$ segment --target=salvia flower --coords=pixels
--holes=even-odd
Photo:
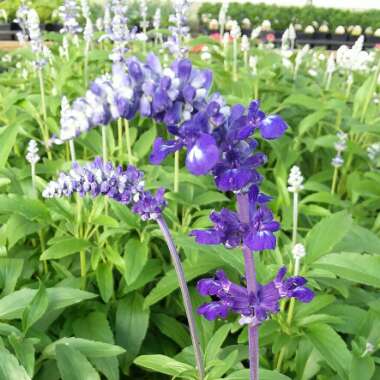
[[[39,17],[37,13],[34,9],[28,9],[26,17],[26,22],[25,24],[30,43],[31,48],[35,56],[34,64],[36,68],[40,69],[46,64],[46,60],[44,57],[44,47],[40,27],[40,21]]]
[[[286,268],[282,267],[279,271],[274,280],[265,285],[258,285],[258,289],[256,294],[249,292],[246,287],[231,282],[223,271],[217,271],[214,278],[201,279],[197,285],[198,292],[203,296],[209,296],[213,297],[213,301],[201,305],[198,309],[198,313],[210,321],[219,318],[225,319],[231,311],[241,316],[240,323],[244,324],[257,325],[268,319],[271,314],[277,314],[280,310],[280,300],[284,298],[294,298],[301,302],[306,303],[310,302],[314,298],[314,293],[308,288],[304,286],[307,282],[305,278],[299,276],[291,277],[285,280]]]
[[[67,33],[73,36],[82,31],[82,29],[78,22],[79,16],[79,6],[76,0],[64,0],[64,4],[59,7],[59,15],[63,24],[63,28],[61,29],[61,33]]]
[[[344,163],[344,160],[342,156],[342,153],[346,150],[347,146],[348,135],[347,134],[340,131],[337,134],[338,141],[334,144],[334,147],[336,151],[336,156],[332,159],[331,163],[333,167],[337,168],[341,167]]]
[[[173,3],[174,13],[169,16],[169,22],[172,24],[168,27],[171,34],[168,38],[167,42],[165,43],[165,47],[169,50],[171,54],[178,58],[185,56],[187,52],[187,48],[182,43],[188,38],[190,29],[187,25],[187,13],[189,9],[189,0],[175,0],[171,3]]]
[[[156,31],[159,29],[160,29],[161,21],[161,8],[157,8],[153,17],[153,26]]]
[[[125,171],[121,165],[116,167],[110,162],[106,163],[98,156],[94,161],[86,165],[82,166],[75,162],[73,163],[72,168],[68,173],[60,173],[57,179],[48,183],[42,194],[44,198],[57,198],[70,195],[77,193],[81,196],[88,194],[93,197],[102,196],[106,196],[125,205],[129,205],[133,212],[140,215],[143,220],[150,220],[157,219],[161,214],[166,205],[163,189],[159,189],[155,195],[144,189],[144,174],[135,167],[130,164]]]
[[[27,5],[23,4],[21,4],[16,13],[16,19],[13,21],[16,23],[20,26],[21,31],[17,32],[17,38],[20,43],[25,43],[28,39],[28,14],[30,10]]]
[[[250,48],[250,43],[248,37],[245,35],[243,35],[241,39],[241,51],[244,52],[248,52]]]
[[[368,158],[369,158],[371,162],[377,166],[379,166],[380,158],[380,143],[377,142],[370,145],[367,149]]]
[[[82,14],[85,19],[89,19],[90,17],[90,8],[88,2],[88,0],[80,0],[81,6],[81,8]]]
[[[71,139],[86,131],[99,125],[106,125],[111,121],[120,118],[132,119],[138,111],[144,116],[152,118],[157,121],[165,123],[173,128],[183,121],[183,117],[190,118],[205,102],[206,96],[211,85],[212,77],[211,72],[207,70],[198,70],[194,68],[189,60],[183,59],[176,61],[168,68],[163,69],[157,57],[149,53],[145,63],[133,57],[127,60],[126,65],[120,64],[115,64],[111,75],[107,75],[97,78],[92,84],[84,97],[76,99],[68,112],[61,116],[61,129],[59,138],[64,141]],[[180,141],[179,150],[182,146]]]
[[[237,192],[249,190],[250,186],[261,182],[261,177],[256,169],[266,162],[266,157],[262,153],[254,152],[258,144],[251,136],[255,131],[260,131],[261,136],[268,140],[280,137],[288,127],[283,119],[276,115],[267,116],[264,112],[260,110],[258,101],[252,101],[247,110],[240,104],[231,107],[227,106],[224,99],[218,94],[213,94],[205,105],[188,120],[176,128],[168,128],[171,133],[177,136],[176,140],[168,141],[158,138],[154,144],[151,159],[151,163],[158,164],[169,154],[183,147],[187,148],[186,166],[191,173],[197,175],[203,175],[211,172],[219,189],[223,191],[232,191]]]
[[[301,258],[305,257],[306,253],[305,247],[303,244],[299,243],[296,243],[292,249],[292,254],[294,259],[296,260],[300,260]]]
[[[300,192],[304,188],[303,184],[304,178],[302,175],[300,168],[297,166],[293,166],[290,171],[288,182],[289,186],[288,187],[288,191],[293,193],[297,192]]]
[[[195,236],[196,242],[200,244],[215,245],[222,244],[227,248],[235,248],[244,245],[254,251],[258,251],[274,249],[276,245],[276,238],[274,233],[280,229],[280,224],[273,219],[273,215],[269,208],[265,204],[271,198],[259,192],[258,187],[254,186],[250,191],[250,199],[249,222],[245,223],[240,220],[237,213],[228,209],[223,208],[220,212],[213,211],[210,215],[210,219],[214,225],[213,228],[206,230],[193,230],[190,236]]]
[[[93,24],[90,18],[88,18],[87,17],[86,22],[83,32],[83,37],[87,44],[90,44],[92,40],[94,32]]]
[[[32,139],[32,140],[29,141],[27,149],[26,159],[31,165],[35,165],[40,159],[40,157],[38,154],[38,146],[36,141]]]

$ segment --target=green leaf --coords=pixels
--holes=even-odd
[[[102,262],[98,264],[96,271],[96,276],[97,282],[101,296],[104,302],[108,302],[111,298],[113,294],[114,287],[113,276],[113,265],[110,263],[102,263]]]
[[[356,252],[363,253],[380,254],[380,238],[372,231],[358,225],[353,224],[348,234],[332,249],[336,252]]]
[[[342,211],[323,219],[311,229],[306,238],[306,246],[307,254],[305,258],[307,263],[311,263],[315,261],[319,258],[330,252],[335,245],[343,239],[343,238],[348,232],[352,224],[352,218],[346,211]]]
[[[10,154],[16,141],[17,135],[19,131],[19,125],[15,124],[16,125],[12,125],[5,127],[0,128],[0,142],[1,140],[0,149],[0,169],[4,168]]]
[[[319,110],[315,112],[310,114],[303,119],[301,121],[298,127],[299,135],[301,136],[312,128],[317,126],[317,125],[326,115],[326,111],[324,110]]]
[[[179,376],[182,374],[188,373],[188,375],[182,375],[181,378],[194,379],[195,375],[195,371],[193,367],[185,363],[180,362],[167,356],[161,355],[144,355],[137,357],[134,361],[134,363],[139,366],[155,371],[172,376]]]
[[[18,280],[22,272],[24,260],[22,259],[9,258],[1,257],[0,260],[0,286],[3,290],[1,295],[7,295],[14,291]]]
[[[144,306],[148,307],[158,302],[179,287],[176,273],[173,269],[168,271],[165,275],[157,284],[148,295],[145,300]],[[212,258],[206,258],[206,257],[199,261],[201,262],[194,263],[194,261],[187,260],[183,262],[183,266],[185,274],[186,280],[189,281],[199,276],[220,266],[220,262]]]
[[[37,290],[25,288],[14,292],[4,297],[0,301],[0,319],[8,320],[11,319],[16,319],[21,317],[24,310],[31,301],[37,292]],[[68,288],[48,288],[47,292],[49,303],[48,311],[51,312],[57,310],[59,310],[82,301],[96,297],[96,295],[92,293],[76,289]]]
[[[46,205],[41,201],[23,196],[11,194],[7,195],[1,194],[0,197],[0,214],[5,213],[15,213],[25,217],[30,220],[38,220],[41,222],[47,223],[50,219],[49,211]]]
[[[323,324],[317,324],[307,328],[306,333],[314,346],[319,352],[330,367],[336,371],[341,378],[346,378],[349,372],[349,368],[351,361],[351,354],[347,348],[346,344],[340,336],[330,326]]]
[[[259,372],[260,380],[291,380],[290,378],[286,376],[275,371],[272,371],[263,369],[259,369]],[[224,378],[227,380],[245,380],[249,379],[249,370],[247,369],[243,369],[245,370],[241,370],[234,372],[226,377]]]
[[[298,94],[293,94],[286,98],[284,102],[284,105],[292,105],[302,106],[308,109],[319,111],[319,110],[323,109],[323,103],[319,100],[314,97],[308,96],[300,93]]]
[[[321,310],[325,308],[334,302],[337,299],[332,295],[324,294],[322,295],[317,295],[313,300],[313,302],[307,303],[299,304],[297,308],[296,307],[295,316],[296,318],[300,318],[315,314]]]
[[[336,254],[334,253],[321,258],[315,263],[315,267],[330,271],[336,275],[350,281],[379,288],[380,286],[380,256],[373,256],[365,254],[351,253],[344,253]]]
[[[362,84],[357,91],[354,97],[353,106],[353,114],[354,118],[360,116],[358,115],[359,111],[363,109],[365,103],[369,93],[370,92],[372,87],[373,77],[371,74]]]
[[[349,374],[349,380],[372,380],[375,370],[375,366],[374,359],[370,356],[359,357],[355,355],[353,355],[351,366]]]
[[[29,376],[33,377],[35,362],[35,352],[34,345],[32,339],[24,338],[21,336],[10,335],[8,339],[18,359],[22,365],[26,370]]]
[[[100,376],[81,352],[70,346],[63,344],[59,344],[56,349],[57,357],[57,362],[59,370],[63,380],[100,380]]]
[[[110,326],[105,314],[98,312],[93,312],[88,315],[76,320],[73,324],[73,328],[76,336],[80,338],[89,339],[94,339],[101,342],[112,344],[114,344],[114,337]],[[108,380],[119,380],[119,365],[117,357],[108,357],[106,358],[90,358],[91,361],[98,370],[106,376]]]
[[[126,265],[125,278],[128,285],[132,284],[139,276],[147,262],[148,256],[148,246],[146,242],[142,242],[136,238],[130,238],[127,242],[125,247],[124,256],[125,263]]]
[[[116,334],[116,342],[121,346],[126,349],[126,365],[132,362],[139,352],[147,331],[149,323],[150,310],[143,307],[144,303],[144,298],[139,293],[135,292],[127,295],[127,296],[118,302],[116,313],[116,324],[115,328]]]
[[[226,324],[224,325],[223,325],[215,332],[210,340],[207,345],[205,352],[205,360],[206,366],[210,364],[210,362],[217,358],[220,352],[223,343],[227,337],[231,329],[231,325],[230,324]]]
[[[80,352],[87,357],[92,358],[100,358],[117,356],[124,353],[125,351],[122,347],[115,345],[97,341],[80,338],[70,337],[66,337],[58,340],[52,343],[45,348],[43,352],[43,358],[53,358],[56,354],[56,349],[58,345],[65,345],[74,348]]]
[[[14,355],[10,354],[9,351],[3,348],[0,348],[0,379],[5,380],[31,380],[31,379],[23,367],[19,363]]]
[[[48,298],[46,290],[43,284],[41,282],[39,289],[31,301],[31,302],[24,310],[22,318],[22,328],[24,333],[36,322],[41,318],[46,311],[48,307]]]
[[[154,125],[150,125],[148,130],[142,134],[138,140],[134,143],[133,147],[133,151],[138,158],[140,159],[146,156],[151,150],[152,146],[157,134],[156,129]]]
[[[15,327],[12,325],[0,322],[0,336],[7,336],[12,334],[17,336],[18,335],[22,335],[20,331]]]
[[[91,245],[87,240],[69,237],[61,240],[51,246],[41,254],[40,260],[44,260],[57,259],[65,257],[71,255],[87,248]]]
[[[174,318],[169,316],[165,314],[155,314],[152,318],[153,323],[157,326],[160,332],[164,334],[170,338],[175,342],[182,348],[189,346],[191,342],[188,329],[181,323]]]
[[[207,191],[195,197],[193,205],[200,206],[211,204],[214,203],[226,202],[230,200],[223,194],[219,192],[213,191]]]

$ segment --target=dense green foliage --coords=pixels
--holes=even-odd
[[[229,7],[228,14],[231,18],[240,22],[245,18],[250,19],[254,26],[259,24],[264,20],[270,20],[274,29],[284,30],[288,27],[290,23],[299,23],[304,26],[311,25],[315,20],[318,24],[327,23],[332,30],[339,26],[360,25],[363,29],[370,26],[374,29],[380,28],[380,11],[376,10],[362,11],[354,11],[331,8],[320,8],[312,6],[301,7],[293,6],[280,6],[263,4],[241,3],[231,3]],[[203,3],[198,12],[199,17],[203,14],[210,14],[212,18],[218,19],[219,10],[221,5],[216,3]]]
[[[37,165],[37,194],[33,194],[29,166],[25,159],[26,144],[32,137],[41,142],[41,98],[38,78],[31,64],[32,53],[26,48],[11,53],[12,62],[0,62],[4,71],[0,76],[0,380],[42,380],[195,379],[194,359],[178,286],[167,249],[155,224],[142,222],[123,205],[100,198],[43,200],[40,194],[47,182],[69,166],[69,151],[67,145],[53,145],[50,160],[40,144],[42,160]],[[214,75],[213,90],[218,90],[232,103],[248,104],[253,97],[261,98],[263,111],[280,113],[290,126],[285,136],[274,142],[260,142],[269,159],[261,173],[266,177],[262,188],[275,199],[269,204],[282,226],[276,251],[257,254],[256,259],[260,283],[270,280],[282,264],[291,265],[292,199],[286,188],[291,165],[299,165],[305,178],[305,189],[301,192],[298,240],[305,244],[307,253],[301,269],[317,295],[312,304],[295,304],[294,319],[287,321],[287,308],[260,327],[261,380],[375,380],[380,378],[380,298],[380,173],[376,163],[369,161],[366,150],[369,145],[380,140],[380,109],[376,99],[378,70],[355,74],[351,91],[345,94],[346,73],[334,72],[330,89],[326,90],[324,80],[326,61],[318,58],[320,52],[311,52],[305,58],[295,79],[292,71],[283,66],[279,52],[255,47],[249,52],[258,58],[258,71],[255,77],[239,57],[238,81],[232,81],[230,48],[225,71],[221,46],[205,36],[191,41],[192,46],[205,43],[212,53],[212,62],[204,63],[196,52],[189,55],[195,66],[212,68]],[[222,267],[234,281],[240,281],[245,274],[241,252],[218,246],[199,246],[187,235],[191,229],[208,227],[210,210],[236,206],[231,198],[217,191],[212,178],[191,176],[184,167],[184,155],[181,156],[180,191],[173,193],[173,159],[169,158],[159,167],[149,165],[147,159],[155,136],[167,134],[164,127],[138,117],[130,123],[134,163],[146,172],[146,183],[149,188],[166,187],[169,206],[165,212],[181,255],[195,306],[205,301],[193,289],[197,279]],[[247,380],[247,332],[234,315],[226,321],[210,322],[197,317],[209,380]],[[66,95],[71,101],[86,91],[83,72],[83,43],[77,48],[71,44],[69,61],[58,55],[59,37],[51,46],[55,60],[44,69],[49,134],[58,133],[61,96]],[[90,160],[101,153],[101,132],[97,128],[75,140],[79,162]],[[111,69],[108,57],[111,45],[104,43],[93,47],[89,57],[89,78],[93,79]],[[345,163],[339,172],[336,191],[330,192],[333,173],[331,160],[335,153],[336,134],[340,129],[349,134],[348,148],[344,155]],[[117,125],[110,125],[107,132],[109,156],[114,162],[127,163],[125,136],[118,134]],[[141,56],[142,44],[135,42],[128,54]],[[85,258],[86,282],[80,268],[80,257]],[[147,50],[159,51],[158,47],[149,44]],[[22,69],[28,70],[26,78],[22,76]],[[311,67],[317,76],[308,75]]]

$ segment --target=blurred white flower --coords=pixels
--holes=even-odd
[[[251,39],[253,40],[258,38],[259,37],[262,30],[262,29],[259,25],[259,27],[254,28],[251,33]]]
[[[304,178],[302,175],[300,168],[297,166],[293,166],[290,171],[288,179],[288,191],[292,193],[300,192],[304,188],[303,184],[304,180]]]
[[[35,165],[40,159],[39,155],[38,154],[38,149],[37,142],[33,139],[29,141],[27,149],[26,159],[31,165]]]
[[[272,29],[271,22],[268,20],[264,20],[261,25],[261,29],[264,31],[271,31]]]
[[[241,39],[241,51],[244,52],[248,52],[250,48],[250,45],[248,37],[245,35],[243,35]]]
[[[200,57],[202,61],[209,61],[211,60],[212,56],[207,46],[203,46],[201,52]]]
[[[306,253],[306,251],[304,245],[300,243],[296,243],[298,244],[295,244],[292,250],[292,254],[294,259],[296,260],[300,260],[301,258],[305,257]]]

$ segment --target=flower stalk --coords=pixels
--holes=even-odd
[[[251,323],[248,327],[249,353],[250,371],[250,380],[259,380],[259,335],[258,326]],[[251,250],[247,246],[243,245],[243,252],[245,264],[245,268],[247,287],[248,292],[257,295],[257,283],[255,266],[253,254]],[[238,212],[241,222],[245,223],[249,223],[249,200],[247,194],[240,194],[237,196],[238,206]]]
[[[205,376],[205,372],[198,335],[193,314],[193,309],[190,296],[181,262],[173,240],[166,222],[162,216],[159,216],[156,220],[167,244],[171,257],[174,268],[176,272],[183,300],[193,346],[197,368],[199,375],[199,379],[203,380]]]

